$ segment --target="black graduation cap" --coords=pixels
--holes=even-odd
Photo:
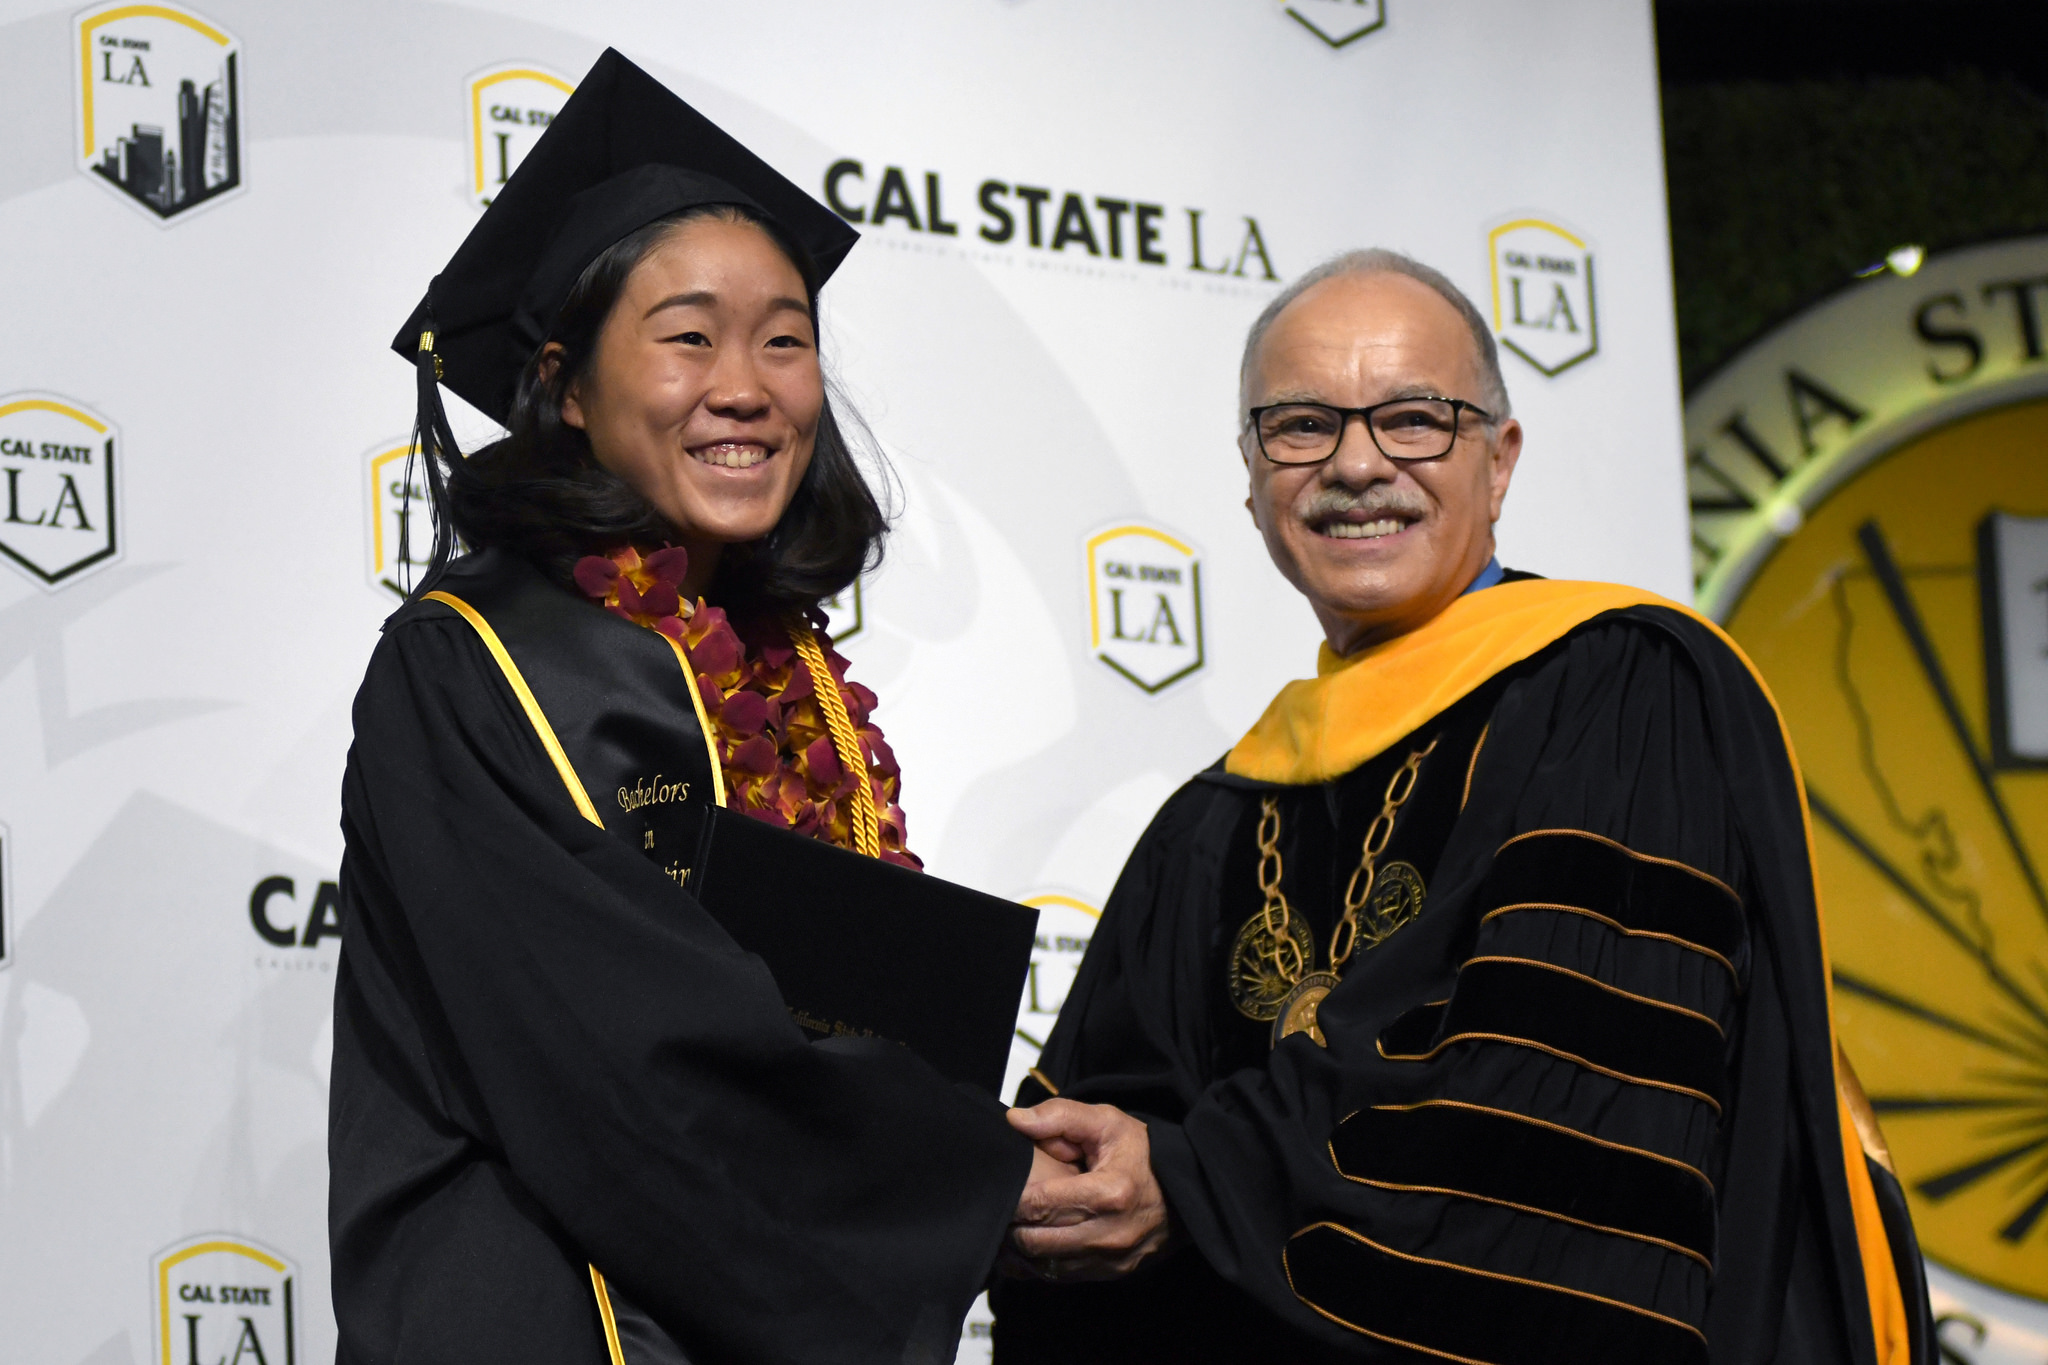
[[[407,360],[417,360],[424,332],[431,332],[443,383],[479,409],[504,421],[520,371],[542,342],[568,292],[588,264],[615,242],[667,214],[703,204],[735,203],[765,216],[809,256],[814,288],[832,274],[859,236],[849,225],[614,49],[604,51],[438,276],[393,343]]]
[[[609,47],[594,64],[427,291],[393,342],[393,349],[417,365],[419,398],[415,445],[425,456],[437,527],[433,566],[415,592],[428,588],[451,551],[440,460],[461,458],[439,401],[437,380],[485,413],[506,422],[521,370],[543,342],[569,291],[591,261],[625,236],[669,214],[704,204],[736,204],[767,218],[809,261],[800,261],[814,290],[832,274],[859,236],[852,227],[622,55]]]

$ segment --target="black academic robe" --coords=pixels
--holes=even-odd
[[[1126,1280],[1100,1284],[1001,1283],[994,1295],[1000,1364],[1446,1358],[1488,1364],[1874,1361],[1872,1310],[1837,1111],[1826,985],[1800,794],[1772,705],[1733,650],[1695,617],[1653,605],[1602,613],[1508,665],[1349,773],[1312,786],[1249,780],[1218,764],[1169,799],[1129,859],[1038,1067],[1064,1097],[1119,1105],[1145,1119],[1174,1231],[1169,1249]],[[1261,906],[1255,833],[1262,797],[1278,797],[1289,898],[1314,926],[1320,965],[1364,833],[1402,760],[1435,740],[1387,852],[1427,884],[1420,915],[1356,957],[1319,1011],[1326,1048],[1299,1034],[1279,1042],[1234,1007],[1224,986],[1234,934]],[[1924,1282],[1896,1183],[1873,1165],[1875,1183],[1917,1362],[1931,1359]],[[1048,1093],[1031,1080],[1020,1104]]]
[[[957,1089],[902,1047],[868,1040],[805,1041],[761,961],[741,951],[678,882],[672,807],[715,788],[677,657],[663,638],[573,598],[505,555],[462,560],[441,586],[483,618],[524,670],[507,670],[480,629],[448,601],[414,601],[390,619],[358,695],[343,798],[345,930],[336,990],[330,1133],[333,1294],[343,1365],[539,1362],[946,1362],[995,1254],[1031,1162],[994,1100]],[[567,769],[616,761],[649,781],[591,780],[578,801]],[[532,699],[560,730],[552,754],[526,704]],[[593,1270],[609,1283],[613,1320],[601,1317]]]

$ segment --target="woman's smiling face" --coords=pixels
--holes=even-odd
[[[691,587],[707,581],[724,545],[755,541],[773,529],[789,505],[811,460],[824,399],[814,325],[802,275],[764,229],[751,223],[704,216],[676,226],[633,268],[599,335],[594,361],[563,397],[562,419],[586,432],[597,463],[621,477],[656,508],[692,557]]]

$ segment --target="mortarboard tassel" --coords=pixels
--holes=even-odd
[[[415,361],[418,391],[415,426],[412,435],[401,515],[400,562],[411,566],[409,501],[412,484],[412,462],[415,456],[425,459],[433,540],[427,571],[408,593],[408,600],[416,600],[436,584],[453,555],[454,537],[450,514],[446,464],[463,458],[443,408],[439,389],[442,367],[436,351],[430,284]]]

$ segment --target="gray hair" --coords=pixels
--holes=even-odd
[[[1305,292],[1332,278],[1388,273],[1406,276],[1430,288],[1456,309],[1471,334],[1477,356],[1481,388],[1479,401],[1496,422],[1510,416],[1511,410],[1494,339],[1483,315],[1463,292],[1442,272],[1400,253],[1379,248],[1348,251],[1318,265],[1288,285],[1262,311],[1248,332],[1240,370],[1240,416],[1243,421],[1250,405],[1250,389],[1254,361],[1269,329],[1280,314]]]

